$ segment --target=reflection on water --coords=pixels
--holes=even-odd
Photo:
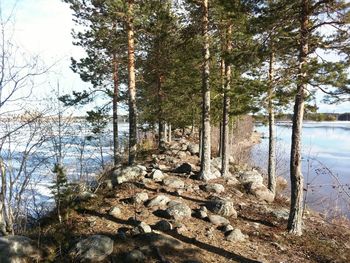
[[[327,211],[330,215],[335,212],[344,214],[350,217],[350,122],[307,122],[303,125],[302,146],[303,151],[302,154],[302,169],[305,181],[305,186],[307,201],[308,205],[320,211]],[[289,159],[291,143],[291,123],[284,122],[276,124],[277,150],[277,174],[289,178]],[[268,126],[256,124],[256,130],[262,134],[264,138],[261,143],[253,148],[253,156],[254,164],[260,167],[266,172],[268,151]]]

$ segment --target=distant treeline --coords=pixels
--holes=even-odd
[[[304,120],[313,121],[350,121],[350,113],[345,113],[341,114],[337,113],[305,113],[304,118]],[[278,113],[280,114],[276,114],[276,120],[279,121],[291,121],[293,116],[292,114]],[[254,116],[255,121],[263,122],[267,122],[268,120],[268,116],[263,114],[259,114]]]

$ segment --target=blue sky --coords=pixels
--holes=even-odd
[[[81,81],[77,75],[70,70],[70,57],[78,58],[84,55],[84,51],[78,47],[72,45],[71,29],[74,27],[71,12],[68,5],[59,0],[0,0],[3,16],[6,16],[11,9],[16,3],[15,18],[15,30],[14,38],[17,44],[25,51],[31,54],[40,56],[47,66],[55,65],[50,72],[46,82],[51,82],[47,85],[43,85],[34,93],[38,96],[47,96],[50,92],[50,87],[55,86],[58,80],[64,92],[69,92],[72,90],[81,90],[86,88],[86,84]],[[320,112],[350,112],[350,103],[344,103],[340,105],[327,105],[321,103],[322,95],[318,94],[317,99]]]

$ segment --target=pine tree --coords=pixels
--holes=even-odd
[[[120,100],[119,81],[124,79],[120,77],[120,68],[125,51],[122,44],[126,42],[122,25],[122,21],[124,6],[123,4],[115,1],[106,1],[102,2],[92,1],[70,0],[63,0],[69,4],[74,13],[75,21],[78,25],[82,25],[84,29],[80,32],[73,31],[73,35],[76,41],[74,44],[83,47],[88,56],[77,61],[72,57],[72,70],[80,75],[81,79],[92,84],[93,89],[89,91],[79,92],[73,92],[73,96],[63,95],[61,99],[67,105],[87,104],[93,100],[96,93],[101,93],[112,101],[113,142],[114,146],[113,148],[114,164],[119,163],[118,126],[118,104]],[[101,105],[100,109],[105,108],[105,105]],[[98,114],[99,108],[96,112]]]
[[[60,164],[56,163],[52,171],[55,175],[55,179],[54,184],[50,187],[52,194],[53,194],[56,206],[56,210],[59,222],[62,223],[62,216],[63,210],[67,209],[67,207],[70,201],[71,197],[71,191],[67,178],[66,173],[64,170],[63,166]]]

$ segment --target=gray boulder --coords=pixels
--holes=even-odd
[[[166,178],[163,180],[163,184],[168,187],[173,188],[179,189],[180,188],[184,188],[184,183],[181,179],[173,178]]]
[[[286,208],[280,208],[282,209],[270,210],[270,211],[277,219],[282,220],[288,220],[289,216],[290,210]]]
[[[121,183],[134,181],[139,179],[147,174],[146,167],[139,165],[133,165],[135,166],[120,167],[113,171],[113,175],[112,180],[113,180],[115,184],[121,184]]]
[[[206,184],[203,188],[206,192],[217,193],[219,194],[225,191],[225,189],[223,185],[216,183],[212,184]]]
[[[94,235],[84,239],[77,243],[71,254],[75,258],[84,261],[96,262],[105,260],[113,251],[113,240],[107,236],[99,235]]]
[[[218,215],[235,218],[237,218],[237,213],[235,209],[234,208],[233,203],[232,201],[221,198],[216,198],[212,200],[210,200],[207,204],[207,208],[212,212]]]
[[[253,183],[262,184],[263,182],[263,177],[258,171],[254,170],[250,171],[246,171],[240,172],[238,180],[243,184]]]
[[[221,216],[217,215],[209,215],[208,217],[210,222],[215,225],[220,226],[225,226],[230,224],[229,220],[228,220],[225,218]]]
[[[207,181],[219,178],[220,176],[221,178],[221,173],[218,169],[213,166],[211,166],[210,171],[210,173],[208,174],[200,174],[200,179],[205,180],[203,181]]]
[[[147,172],[145,167],[140,165],[132,165],[134,166],[120,167],[113,171],[113,175],[112,179],[115,185],[116,184],[120,184],[122,183],[134,181],[139,179],[147,174]]]
[[[199,144],[190,143],[187,148],[187,152],[188,150],[191,154],[192,155],[199,155],[199,149],[200,151]]]
[[[152,231],[151,227],[147,224],[144,222],[142,222],[138,224],[139,225],[135,227],[133,231],[134,234],[138,234],[151,233]]]
[[[169,231],[173,229],[173,227],[171,223],[166,220],[162,220],[158,222],[157,222],[155,226],[155,228],[161,231]]]
[[[161,207],[166,205],[170,200],[170,198],[164,195],[159,195],[150,200],[150,202],[146,205],[149,207]]]
[[[234,242],[239,241],[243,241],[248,237],[242,233],[241,230],[236,228],[237,229],[235,229],[231,231],[230,231],[226,237],[227,240],[230,241]]]
[[[0,237],[0,263],[12,263],[27,262],[30,260],[34,260],[39,261],[41,257],[41,251],[36,247],[36,242],[26,237],[22,236],[13,236]]]
[[[233,226],[229,224],[230,225],[226,225],[223,230],[225,232],[223,233],[227,233],[235,229],[234,228]]]
[[[198,212],[198,214],[199,218],[204,219],[208,217],[208,212],[206,207],[205,206],[201,206]]]
[[[161,172],[163,171],[161,171],[157,169],[153,170],[150,177],[156,182],[161,182],[166,176]]]
[[[142,192],[140,193],[136,193],[134,197],[132,199],[134,203],[139,204],[143,203],[148,200],[149,197],[147,193],[146,192]]]
[[[265,201],[269,203],[272,203],[274,200],[274,195],[266,186],[261,183],[250,183],[248,186],[248,188],[249,192],[253,195],[259,200]]]
[[[186,218],[190,218],[192,213],[192,210],[185,204],[179,202],[171,201],[173,202],[169,202],[168,207],[165,211],[167,216],[174,219],[179,220]]]
[[[119,207],[115,206],[114,208],[113,206],[109,212],[109,215],[113,216],[115,218],[120,218],[121,214],[121,211]]]

